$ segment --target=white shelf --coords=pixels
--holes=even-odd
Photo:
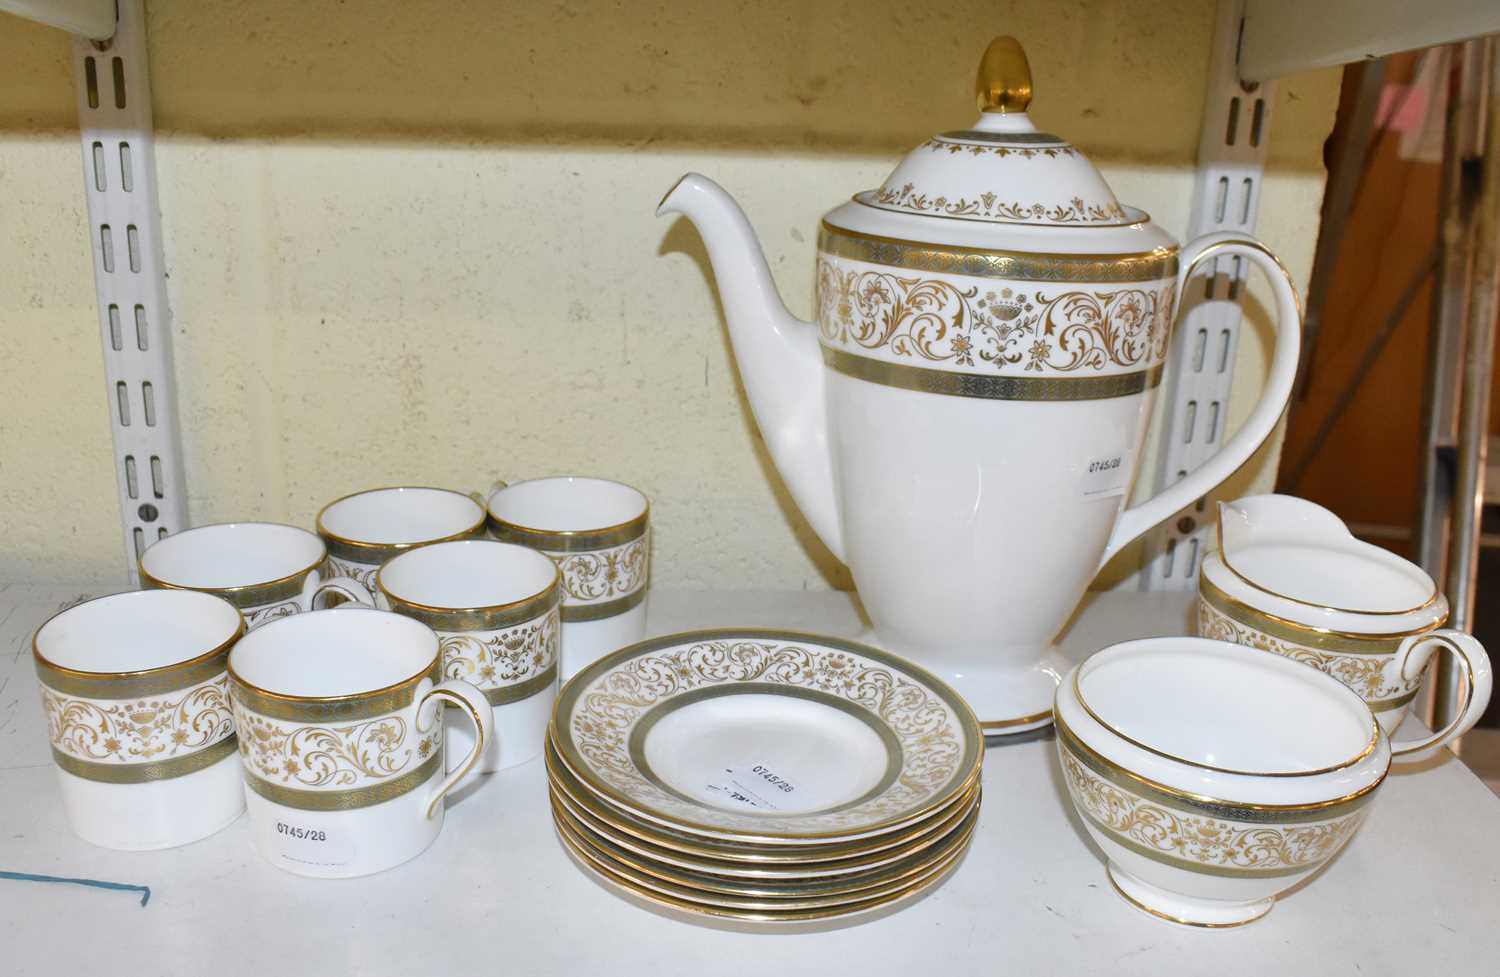
[[[1105,974],[1115,977],[1213,972],[1218,977],[1268,974],[1493,974],[1500,947],[1494,912],[1500,876],[1500,801],[1453,758],[1392,775],[1356,840],[1324,872],[1258,923],[1236,931],[1210,932],[1166,924],[1128,907],[1109,887],[1101,861],[1064,798],[1050,736],[992,748],[986,753],[984,806],[972,850],[946,883],[901,911],[840,930],[764,935],[708,928],[626,901],[585,876],[565,855],[551,829],[540,762],[505,772],[456,800],[437,844],[419,859],[383,874],[355,881],[325,882],[294,877],[268,865],[253,851],[245,819],[207,840],[175,851],[135,854],[94,849],[71,836],[62,821],[29,654],[30,632],[78,588],[0,586],[0,869],[150,885],[147,908],[132,893],[0,880],[0,970],[14,977],[119,971],[220,977],[316,974],[607,974],[612,977],[701,973],[819,974]],[[735,624],[784,626],[852,635],[859,623],[848,595],[824,593],[655,593],[651,599],[652,631]],[[1077,655],[1115,639],[1187,630],[1188,595],[1117,593],[1097,596],[1065,642]]]

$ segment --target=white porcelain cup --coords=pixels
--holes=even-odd
[[[1436,650],[1450,652],[1464,681],[1457,712],[1449,726],[1436,735],[1392,744],[1397,758],[1421,758],[1436,752],[1445,743],[1469,730],[1483,714],[1491,697],[1492,665],[1482,645],[1471,635],[1444,627],[1450,606],[1432,579],[1418,566],[1381,547],[1356,539],[1333,513],[1304,499],[1282,495],[1261,495],[1220,504],[1219,549],[1205,557],[1200,572],[1197,623],[1199,635],[1276,653],[1318,668],[1349,686],[1366,702],[1388,735],[1394,735],[1417,694]]]
[[[353,877],[383,871],[417,856],[434,842],[443,824],[444,796],[476,768],[493,731],[489,704],[478,688],[462,680],[442,680],[438,637],[428,626],[406,617],[365,607],[350,606],[284,617],[246,636],[231,650],[228,669],[244,774],[245,795],[257,847],[272,864],[296,874],[325,878]],[[472,721],[478,746],[449,774],[443,765],[442,707],[453,704]]]
[[[354,578],[373,593],[375,573],[385,562],[415,547],[451,540],[484,537],[486,516],[483,501],[463,493],[441,488],[406,486],[373,489],[345,496],[323,507],[316,520],[317,532],[327,546],[328,556],[325,567],[329,574]]]
[[[645,633],[645,600],[648,583],[650,554],[649,502],[643,493],[625,484],[598,478],[559,476],[493,486],[488,496],[489,531],[496,539],[533,548],[554,559],[563,577],[561,675],[563,681],[606,654],[642,640]]]
[[[1230,643],[1200,638],[1172,637],[1129,641],[1100,651],[1064,676],[1054,704],[1058,754],[1068,792],[1087,831],[1107,856],[1109,878],[1125,899],[1160,918],[1209,928],[1249,923],[1269,911],[1275,898],[1317,872],[1347,843],[1364,820],[1393,759],[1391,745],[1370,710],[1354,691],[1325,673],[1288,658]]]
[[[445,677],[470,681],[482,691],[492,710],[495,732],[485,748],[481,769],[486,773],[526,762],[540,755],[558,686],[560,574],[554,562],[532,549],[491,540],[466,540],[438,543],[411,550],[390,560],[378,571],[376,600],[379,607],[420,621],[439,633]],[[465,756],[473,745],[470,725],[449,720],[447,735],[448,756]]]
[[[231,646],[246,630],[241,614],[225,600],[195,591],[133,591],[88,601],[59,612],[40,627],[33,640],[33,653],[65,815],[72,830],[86,842],[113,849],[148,850],[179,846],[210,835],[236,819],[245,808],[225,669]]]
[[[328,593],[369,604],[372,597],[358,581],[347,577],[327,577],[322,569],[328,554],[323,541],[315,534],[293,526],[271,523],[251,522],[206,525],[167,536],[148,547],[138,560],[142,586],[153,589],[188,589],[214,594],[230,602],[244,614],[248,630],[253,630],[275,619],[320,607]]]

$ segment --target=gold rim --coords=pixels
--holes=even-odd
[[[593,833],[580,821],[565,810],[554,807],[553,817],[572,831],[575,838],[606,861],[672,885],[725,897],[775,901],[790,899],[844,900],[859,893],[880,894],[872,891],[893,887],[927,871],[967,843],[977,818],[978,808],[971,810],[959,824],[935,839],[887,865],[864,872],[829,878],[816,876],[786,879],[780,881],[728,878],[667,865],[613,844],[608,838]]]
[[[1320,801],[1291,804],[1269,804],[1230,800],[1180,789],[1130,771],[1086,745],[1059,715],[1054,718],[1058,743],[1098,775],[1117,782],[1123,781],[1136,791],[1144,790],[1162,799],[1183,802],[1219,819],[1247,822],[1325,820],[1335,816],[1324,812],[1365,800],[1383,783],[1389,771],[1389,765],[1372,783],[1341,797]]]
[[[1119,895],[1132,906],[1150,915],[1172,923],[1206,929],[1223,929],[1236,928],[1257,921],[1269,912],[1269,908],[1263,912],[1249,919],[1231,923],[1214,923],[1194,921],[1162,912],[1144,904],[1124,891],[1110,872],[1106,871],[1110,884]]]
[[[1211,605],[1237,619],[1243,623],[1285,640],[1325,650],[1360,653],[1360,644],[1387,642],[1394,646],[1400,644],[1403,639],[1437,630],[1446,622],[1446,615],[1420,627],[1398,632],[1373,633],[1348,631],[1303,624],[1260,609],[1230,595],[1200,573],[1200,593]]]
[[[82,602],[54,613],[33,633],[31,642],[35,668],[42,683],[64,694],[97,699],[126,698],[163,693],[188,687],[217,673],[220,669],[216,668],[199,678],[196,674],[220,657],[226,658],[231,648],[247,632],[243,614],[231,604],[238,623],[229,638],[207,651],[184,660],[150,668],[119,672],[99,672],[70,668],[51,661],[39,650],[38,637],[55,620],[84,605],[121,596],[112,594]]]
[[[327,545],[319,535],[288,524],[261,522],[243,522],[239,523],[218,523],[195,527],[167,536],[148,546],[137,560],[137,568],[144,588],[188,590],[210,593],[224,598],[240,608],[251,606],[298,593],[307,575],[318,569],[328,557]],[[166,541],[180,538],[190,533],[225,526],[270,526],[302,532],[316,540],[321,553],[312,565],[270,580],[226,587],[200,586],[170,582],[152,575],[145,569],[145,557],[157,546]]]
[[[550,582],[537,592],[505,603],[470,607],[446,607],[421,603],[395,594],[384,582],[383,577],[388,565],[380,568],[375,577],[375,587],[386,596],[394,611],[417,620],[439,630],[454,632],[477,630],[494,630],[522,623],[544,615],[562,602],[561,574],[554,562],[548,558],[552,571]],[[461,542],[477,545],[510,545],[491,540],[457,540]],[[535,550],[521,547],[534,555]]]
[[[620,831],[573,800],[564,789],[552,785],[549,790],[555,806],[560,806],[594,833],[620,847],[656,862],[672,866],[676,870],[729,877],[746,881],[791,882],[819,875],[835,878],[850,877],[877,870],[898,862],[932,843],[935,835],[941,835],[955,827],[977,805],[978,791],[971,792],[963,805],[938,817],[910,837],[863,853],[832,859],[817,857],[800,861],[754,862],[716,855],[686,856],[676,849]]]
[[[926,670],[898,656],[849,640],[793,631],[761,629],[714,629],[678,633],[636,643],[591,663],[569,680],[560,692],[547,728],[549,737],[563,766],[591,791],[643,819],[664,824],[689,833],[756,844],[780,844],[874,835],[914,823],[958,798],[983,767],[984,735],[970,707],[956,691]],[[846,652],[881,664],[920,685],[948,707],[964,737],[964,752],[950,781],[928,801],[912,809],[858,828],[812,832],[737,831],[644,809],[592,773],[585,764],[568,755],[574,748],[570,737],[561,736],[560,716],[569,715],[586,687],[599,676],[636,657],[680,645],[715,640],[764,641],[803,644]]]
[[[508,484],[494,495],[533,482],[570,480],[608,483],[628,489],[640,497],[643,507],[641,514],[612,525],[581,530],[551,530],[527,526],[496,516],[486,501],[486,512],[490,530],[498,539],[552,552],[567,553],[588,551],[622,545],[644,536],[649,526],[650,501],[643,491],[622,482],[590,476],[570,475],[532,479]]]
[[[649,826],[625,820],[628,816],[612,811],[604,811],[588,799],[579,797],[566,775],[558,772],[548,748],[544,753],[549,775],[549,785],[575,815],[580,814],[591,823],[600,824],[621,847],[629,847],[620,836],[662,851],[658,860],[687,857],[724,863],[724,873],[733,872],[765,878],[783,877],[786,869],[815,865],[833,872],[840,869],[872,868],[894,859],[892,852],[915,844],[948,827],[952,827],[977,800],[981,788],[977,781],[951,808],[941,811],[910,829],[877,836],[867,845],[859,843],[814,846],[809,850],[728,849],[696,844],[679,837],[652,831]]]
[[[1230,561],[1223,534],[1223,513],[1226,503],[1219,501],[1219,520],[1215,528],[1220,560],[1230,573],[1248,586],[1256,590],[1287,601],[1314,609],[1332,611],[1362,616],[1400,616],[1416,613],[1433,606],[1441,595],[1434,581],[1432,591],[1424,602],[1411,608],[1390,611],[1344,608],[1305,600],[1281,593],[1254,581],[1236,569]]]
[[[1369,741],[1358,754],[1339,763],[1317,769],[1307,770],[1265,772],[1218,766],[1188,759],[1154,747],[1130,736],[1111,723],[1107,722],[1094,711],[1082,695],[1080,682],[1086,663],[1073,671],[1073,695],[1087,715],[1102,727],[1118,738],[1140,749],[1164,759],[1201,769],[1240,776],[1283,778],[1314,776],[1337,771],[1354,765],[1373,753],[1378,745],[1381,731],[1378,721],[1370,714],[1371,733]],[[1339,687],[1359,696],[1342,683],[1338,683]],[[1330,676],[1329,681],[1338,682]]]
[[[402,708],[409,703],[401,693],[414,689],[425,679],[431,679],[435,684],[441,681],[442,654],[441,645],[434,634],[434,656],[418,673],[380,688],[331,696],[306,696],[270,691],[246,680],[234,669],[232,653],[225,667],[233,688],[244,702],[247,709],[269,717],[293,720],[322,720],[332,718],[360,718]],[[336,611],[336,613],[387,613],[372,609],[357,608]],[[389,702],[398,703],[392,707],[369,712],[376,705],[385,706]]]
[[[741,910],[679,898],[652,890],[629,880],[626,876],[592,861],[560,832],[560,839],[581,865],[615,887],[653,903],[700,915],[754,922],[801,922],[838,917],[878,908],[927,890],[946,878],[968,850],[967,845],[954,853],[947,862],[937,867],[932,874],[884,895],[817,909],[774,911]]]
[[[993,731],[1041,722],[1045,720],[1050,720],[1054,712],[1050,709],[1040,712],[1011,719],[980,722],[981,729],[988,735]]]
[[[345,495],[328,503],[320,509],[315,519],[316,534],[323,538],[332,556],[359,562],[379,564],[409,549],[434,543],[461,540],[484,534],[488,509],[468,494],[450,489],[432,486],[400,485],[376,487]],[[458,496],[474,504],[479,510],[478,519],[466,529],[435,538],[399,543],[377,543],[358,540],[332,532],[324,524],[324,516],[333,507],[352,498],[373,493],[410,490],[440,492]]]
[[[1178,268],[1178,247],[1164,247],[1145,252],[1107,253],[1047,253],[953,246],[866,233],[838,227],[825,220],[820,224],[818,250],[825,254],[892,267],[1019,281],[1111,283],[1118,282],[1154,282],[1176,276]]]

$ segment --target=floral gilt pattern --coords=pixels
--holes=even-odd
[[[251,608],[244,608],[242,612],[245,619],[247,630],[252,630],[277,619],[299,613],[301,609],[298,599],[294,598],[284,601]]]
[[[559,566],[564,590],[564,602],[568,604],[584,604],[612,600],[628,596],[645,586],[648,574],[649,534],[617,547],[602,550],[562,554],[548,553]]]
[[[752,830],[765,826],[755,818],[693,804],[656,786],[633,762],[628,743],[635,724],[653,707],[694,689],[743,683],[767,683],[824,692],[864,710],[894,733],[902,749],[902,765],[898,777],[878,795],[842,810],[778,818],[782,830],[838,829],[873,823],[934,799],[959,773],[966,746],[959,718],[937,694],[882,665],[847,652],[820,649],[787,642],[756,640],[707,640],[636,657],[603,674],[581,693],[567,722],[572,739],[584,762],[602,779],[627,794],[684,819],[729,828]]]
[[[934,138],[926,141],[919,148],[951,155],[967,154],[973,156],[991,155],[1003,158],[1012,156],[1025,159],[1069,157],[1078,155],[1076,148],[1065,143],[1035,145],[968,143]]]
[[[1274,637],[1228,616],[1200,597],[1197,604],[1198,634],[1203,637],[1221,640],[1278,654],[1313,666],[1335,678],[1358,693],[1368,704],[1410,696],[1420,688],[1425,676],[1425,671],[1409,681],[1386,667],[1392,660],[1390,656],[1375,654],[1343,654],[1308,647]]]
[[[1116,201],[1090,202],[1076,196],[1065,201],[1049,203],[1008,200],[994,192],[985,192],[972,197],[952,197],[923,191],[909,182],[898,188],[887,187],[874,192],[870,199],[878,205],[911,212],[977,220],[986,220],[1063,225],[1114,225],[1128,223],[1129,217]],[[1011,149],[1018,154],[1024,151]]]
[[[906,277],[886,271],[864,270],[824,257],[819,260],[817,284],[820,334],[827,345],[879,352],[897,359],[958,367],[990,367],[999,372],[1062,374],[1116,371],[1153,365],[1164,359],[1172,319],[1173,285],[1073,290],[995,288],[981,294],[978,286],[963,288],[943,278]]]
[[[303,789],[345,789],[382,783],[423,762],[439,747],[440,723],[426,733],[411,729],[407,720],[397,715],[326,727],[277,722],[236,707],[240,755],[248,770],[268,782]]]
[[[324,580],[337,576],[345,576],[353,579],[374,594],[375,589],[375,578],[380,566],[375,565],[355,563],[329,555],[326,560],[324,566]]]
[[[182,691],[130,701],[87,700],[63,695],[43,686],[42,699],[52,746],[62,754],[89,762],[129,764],[152,762],[197,752],[230,736],[235,730],[228,694],[227,676],[222,676]]]
[[[1196,866],[1252,872],[1260,870],[1313,869],[1331,857],[1349,840],[1364,819],[1364,809],[1315,824],[1282,826],[1241,823],[1180,812],[1143,799],[1097,776],[1063,748],[1058,751],[1071,796],[1095,826],[1190,869]]]
[[[554,606],[541,617],[518,626],[496,631],[480,631],[440,634],[444,677],[466,679],[484,690],[517,684],[544,673],[556,663],[560,630],[558,609]]]

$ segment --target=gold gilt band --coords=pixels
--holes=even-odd
[[[636,591],[624,597],[613,600],[588,604],[565,604],[559,609],[562,623],[574,623],[600,620],[622,614],[636,607],[645,599],[647,588],[643,585]]]
[[[424,762],[401,776],[370,786],[345,790],[319,791],[296,789],[273,784],[246,770],[244,780],[248,788],[271,802],[295,809],[320,812],[352,810],[367,807],[402,796],[419,787],[441,771],[443,751],[438,749]]]
[[[562,601],[562,590],[559,576],[554,576],[552,582],[540,593],[511,603],[489,607],[457,609],[435,607],[406,600],[381,587],[393,611],[421,622],[438,631],[454,632],[499,630],[530,621],[543,615]]]
[[[1277,639],[1316,649],[1347,654],[1378,655],[1394,654],[1404,639],[1412,634],[1436,629],[1442,622],[1436,622],[1418,631],[1392,635],[1366,634],[1320,629],[1300,624],[1257,609],[1231,596],[1211,582],[1206,576],[1200,575],[1200,595],[1205,602],[1231,619]]]
[[[1056,715],[1054,722],[1058,742],[1081,764],[1102,779],[1137,796],[1180,809],[1222,820],[1245,823],[1292,824],[1324,821],[1351,813],[1369,802],[1383,778],[1347,796],[1328,801],[1305,804],[1258,804],[1220,800],[1197,795],[1155,782],[1131,773],[1083,744],[1060,717]]]
[[[544,690],[557,680],[557,665],[554,663],[541,673],[525,681],[500,687],[486,688],[482,690],[490,705],[496,707],[526,699]]]
[[[121,700],[157,696],[189,688],[218,676],[225,671],[230,650],[236,641],[244,635],[245,627],[243,619],[232,637],[217,647],[191,660],[138,672],[117,673],[87,672],[59,666],[43,657],[33,641],[33,656],[35,670],[42,685],[64,695],[97,700]]]
[[[1078,401],[1108,399],[1132,395],[1157,386],[1162,378],[1163,364],[1145,371],[1100,376],[994,376],[938,370],[873,359],[824,346],[822,350],[825,363],[830,369],[850,377],[887,386],[927,393],[974,398],[1019,401]]]
[[[1128,254],[1026,253],[977,248],[956,248],[909,240],[870,235],[838,228],[824,222],[819,231],[818,251],[826,254],[898,268],[1018,281],[1107,283],[1112,282],[1154,282],[1177,275],[1179,254],[1175,248]]]
[[[322,564],[324,557],[320,556],[318,564],[281,579],[260,584],[229,588],[191,587],[170,583],[153,577],[142,568],[139,571],[143,589],[163,589],[194,590],[220,597],[239,609],[244,610],[298,596],[302,591],[308,576]]]
[[[80,778],[107,784],[138,784],[172,779],[207,768],[235,752],[238,743],[234,733],[229,733],[226,737],[198,751],[164,760],[140,763],[120,764],[103,764],[79,759],[52,748],[53,760],[60,769]]]
[[[326,530],[319,530],[330,556],[343,560],[374,566],[378,566],[413,548],[439,542],[458,541],[472,539],[481,539],[485,537],[485,525],[482,521],[472,529],[435,539],[414,543],[382,544],[366,543],[345,539]]]
[[[231,696],[243,709],[268,717],[303,723],[320,723],[366,719],[398,711],[412,704],[417,686],[426,678],[435,684],[442,681],[441,669],[442,661],[440,653],[429,668],[418,674],[386,688],[359,695],[325,698],[274,694],[248,685],[230,669]]]
[[[618,525],[599,529],[567,532],[535,529],[510,523],[490,515],[488,528],[495,539],[546,551],[551,554],[572,553],[601,549],[622,545],[646,534],[649,518],[649,509],[632,519]]]

